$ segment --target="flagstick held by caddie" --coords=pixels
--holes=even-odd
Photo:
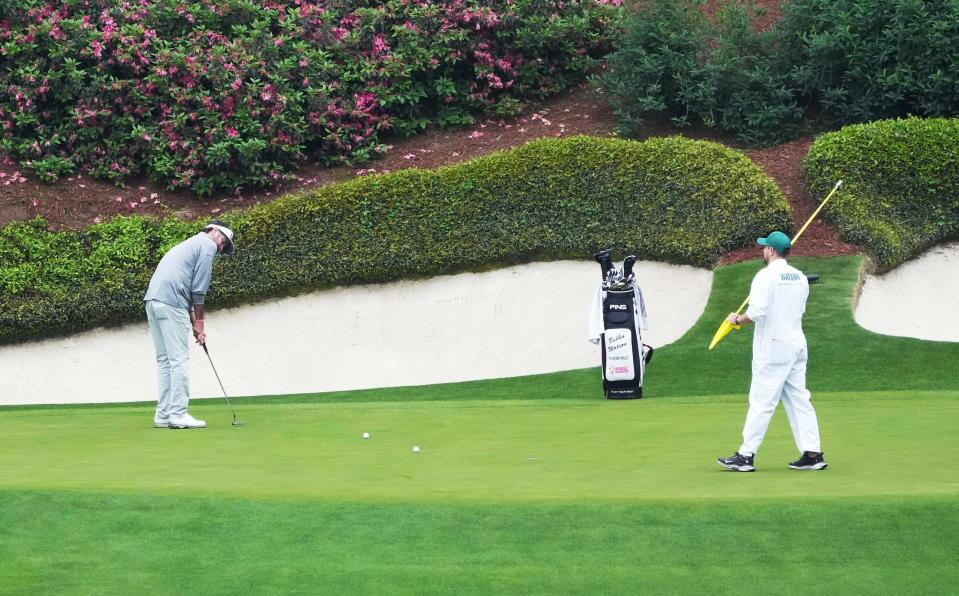
[[[842,180],[839,180],[831,191],[812,214],[798,232],[790,241],[793,246],[812,222],[837,190],[842,186]],[[711,350],[733,329],[740,330],[742,325],[736,325],[724,319],[724,320],[714,335],[708,349]],[[748,296],[735,312],[738,316],[746,306],[748,302]]]

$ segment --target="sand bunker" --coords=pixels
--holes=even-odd
[[[433,279],[335,289],[238,308],[208,312],[208,347],[230,396],[282,394],[425,384],[515,376],[599,366],[599,348],[586,341],[588,311],[600,274],[596,263],[567,261],[524,265],[485,273],[442,276]],[[152,344],[145,321],[115,329],[102,329],[65,338],[0,347],[0,405],[144,401],[155,400],[155,368]],[[634,269],[646,299],[651,328],[643,339],[656,348],[679,338],[703,314],[713,275],[707,270],[642,261]],[[200,347],[191,346],[191,388],[193,397],[215,397],[221,392]]]
[[[916,259],[907,262],[881,276],[869,276],[864,283],[855,314],[856,321],[864,328],[882,334],[941,341],[959,341],[959,243],[951,243],[931,249]]]

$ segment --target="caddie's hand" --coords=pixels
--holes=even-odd
[[[737,323],[736,321],[739,315],[735,312],[731,312],[727,317],[727,321],[732,325],[736,325]]]

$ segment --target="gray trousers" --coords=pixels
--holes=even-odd
[[[155,416],[162,418],[181,415],[187,412],[189,400],[189,341],[191,329],[189,311],[154,300],[145,301],[145,309],[155,349],[158,375],[158,399]]]

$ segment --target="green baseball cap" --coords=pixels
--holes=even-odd
[[[787,235],[779,231],[774,231],[766,237],[757,239],[758,244],[772,247],[781,256],[786,249],[791,247],[791,240]]]

